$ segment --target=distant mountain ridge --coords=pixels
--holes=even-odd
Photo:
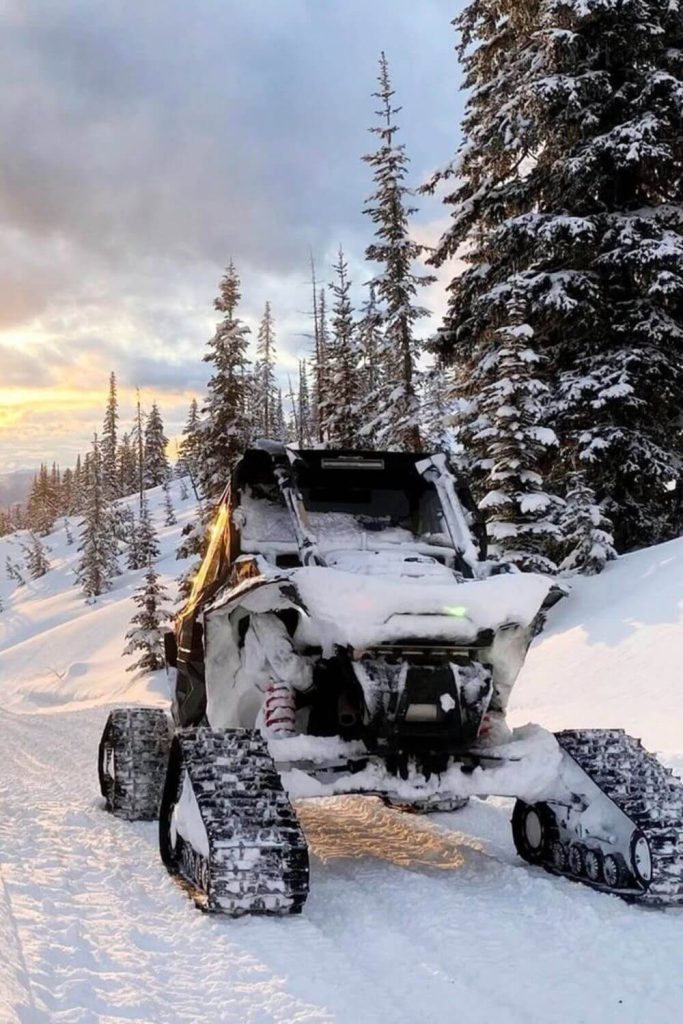
[[[6,473],[0,473],[0,507],[6,507],[26,500],[35,474],[34,470],[26,469],[24,470],[18,470]]]

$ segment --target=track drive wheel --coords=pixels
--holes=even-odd
[[[518,854],[530,864],[542,864],[552,857],[552,849],[557,837],[554,815],[546,803],[530,804],[517,800],[512,817],[512,826],[513,838]]]

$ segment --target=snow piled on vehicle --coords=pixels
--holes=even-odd
[[[460,583],[435,581],[431,576],[408,578],[399,575],[381,578],[327,568],[316,567],[294,570],[292,578],[310,614],[310,619],[304,618],[299,628],[304,642],[322,645],[324,652],[332,653],[336,644],[363,649],[378,643],[418,636],[465,643],[474,640],[481,631],[508,625],[526,628],[533,622],[552,586],[552,580],[544,576],[515,574],[497,576],[484,580]]]

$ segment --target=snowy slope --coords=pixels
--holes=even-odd
[[[78,554],[79,519],[70,518],[69,524],[74,543],[69,546],[62,519],[53,533],[45,539],[52,568],[48,574],[19,588],[5,577],[4,567],[7,556],[14,562],[22,562],[21,545],[28,540],[25,532],[0,538],[0,599],[5,607],[0,617],[0,691],[4,707],[19,711],[86,706],[103,701],[158,702],[165,696],[164,676],[137,680],[125,671],[132,660],[122,658],[123,640],[134,610],[131,596],[144,577],[144,570],[125,572],[113,580],[113,589],[91,605],[86,604],[75,579]],[[176,599],[175,580],[187,565],[174,559],[183,525],[195,516],[194,502],[179,500],[179,485],[176,481],[169,486],[179,524],[165,528],[161,487],[146,492],[160,545],[159,572],[163,574],[171,603]],[[125,500],[137,512],[136,498]]]
[[[371,1024],[494,1020],[503,1024],[633,1024],[647,1019],[672,1024],[681,1020],[683,913],[643,911],[530,868],[516,858],[509,835],[509,801],[475,801],[460,814],[421,819],[388,809],[371,797],[302,802],[299,808],[312,850],[312,892],[302,918],[278,921],[209,919],[197,912],[167,876],[158,859],[154,824],[115,821],[101,810],[95,770],[99,733],[112,702],[163,700],[163,673],[150,682],[132,679],[120,654],[139,572],[120,577],[113,592],[89,608],[70,581],[76,548],[68,548],[62,533],[50,538],[54,568],[44,579],[13,592],[5,579],[0,584],[4,608],[0,623],[0,1024],[119,1024],[205,1024],[273,1022]],[[536,642],[514,697],[513,720],[550,726],[623,725],[683,767],[683,690],[679,662],[683,644],[683,540],[624,558],[597,580],[579,580],[570,599],[553,611],[548,630]],[[172,556],[181,525],[163,530],[161,568],[171,579],[180,568]],[[8,551],[17,552],[17,538],[0,538],[0,572]],[[151,495],[158,518],[162,497]]]

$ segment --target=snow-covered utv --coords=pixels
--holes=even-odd
[[[486,562],[484,531],[469,492],[442,455],[292,449],[266,441],[245,452],[220,503],[207,552],[174,635],[168,636],[167,659],[175,682],[171,720],[163,709],[131,708],[112,712],[100,743],[100,783],[109,811],[128,819],[159,817],[160,848],[165,864],[203,908],[232,914],[300,912],[308,891],[308,848],[291,799],[351,792],[369,793],[413,810],[456,809],[474,794],[517,797],[512,823],[516,848],[527,861],[601,889],[650,903],[683,903],[681,786],[638,742],[617,731],[591,730],[553,735],[535,726],[509,733],[504,716],[509,695],[543,611],[560,596],[550,579]]]

